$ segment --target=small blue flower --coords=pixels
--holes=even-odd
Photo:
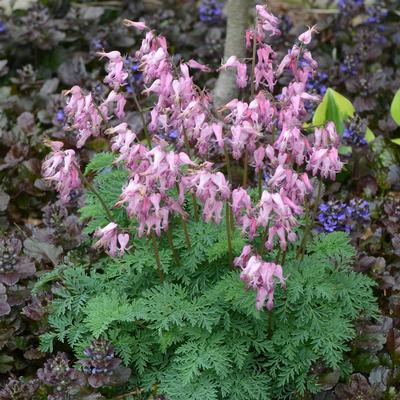
[[[174,140],[177,139],[178,135],[178,134],[177,130],[170,130],[168,134],[169,138]]]
[[[5,33],[6,31],[6,26],[4,22],[2,21],[0,21],[0,34]]]
[[[367,143],[366,139],[365,139],[364,135],[361,134],[354,130],[350,130],[349,128],[345,128],[344,132],[343,133],[343,138],[347,144],[352,145],[366,145]]]
[[[340,201],[330,201],[320,204],[319,209],[318,220],[320,224],[320,231],[330,232],[339,231],[351,232],[358,222],[365,222],[369,221],[370,215],[369,208],[369,204],[367,201],[360,199],[352,199],[348,204]]]
[[[93,39],[92,39],[91,43],[95,50],[101,50],[103,47],[103,45],[100,39],[95,38]]]
[[[61,122],[64,121],[65,117],[65,113],[64,113],[63,109],[58,109],[57,114],[56,112],[56,117],[57,121]]]
[[[210,25],[219,23],[222,19],[223,2],[216,0],[203,0],[198,9],[200,21]]]

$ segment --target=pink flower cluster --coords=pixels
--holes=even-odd
[[[222,127],[220,121],[214,121],[210,118],[212,105],[208,93],[200,92],[194,84],[188,68],[195,68],[207,72],[210,68],[193,60],[182,64],[174,71],[172,60],[168,52],[165,37],[157,36],[150,30],[143,41],[140,50],[135,53],[136,60],[140,65],[146,87],[143,94],[150,95],[154,93],[157,97],[157,101],[150,113],[151,119],[149,130],[155,134],[166,136],[171,131],[177,132],[179,145],[182,146],[186,141],[186,145],[194,146],[201,156],[205,156],[209,150],[212,143],[217,142],[219,146],[223,148]]]
[[[224,64],[223,63],[219,69],[220,70],[225,70],[233,68],[236,68],[237,73],[236,78],[236,82],[238,87],[241,88],[245,88],[247,85],[247,66],[246,64],[239,61],[236,56],[232,56],[228,58]]]
[[[186,217],[182,207],[184,199],[184,192],[180,193],[178,199],[175,199],[171,191],[181,179],[182,174],[181,170],[181,166],[195,165],[184,152],[178,154],[172,151],[166,151],[158,146],[149,151],[145,150],[140,156],[142,158],[141,164],[146,166],[146,169],[137,170],[130,179],[126,187],[124,188],[119,201],[116,205],[119,206],[126,204],[126,209],[129,217],[134,218],[138,223],[138,234],[140,238],[145,232],[148,236],[153,229],[159,237],[162,231],[168,229],[170,214],[178,214],[183,217]]]
[[[210,171],[211,165],[209,163],[202,168],[190,174],[182,179],[181,187],[186,188],[194,192],[195,196],[203,205],[203,217],[206,222],[210,222],[212,220],[218,224],[222,221],[222,210],[224,205],[230,198],[231,193],[229,185],[224,176],[221,172],[214,173]],[[181,192],[183,195],[183,190]]]
[[[52,153],[47,157],[42,166],[42,172],[44,179],[55,182],[57,191],[60,193],[61,200],[67,203],[70,199],[70,195],[71,191],[81,186],[81,183],[79,173],[79,166],[77,162],[74,150],[62,150],[63,144],[62,142],[54,141],[49,141],[45,143],[52,149]]]
[[[250,245],[248,245],[243,248],[241,255],[234,260],[235,265],[241,268],[242,270],[240,277],[245,283],[247,288],[251,288],[257,291],[256,300],[256,307],[259,311],[263,307],[266,299],[268,298],[267,305],[267,309],[270,310],[273,308],[273,303],[275,284],[274,278],[276,277],[280,282],[282,288],[285,288],[285,282],[281,265],[270,262],[266,262],[258,255],[251,255],[252,249]]]
[[[72,122],[70,129],[78,130],[77,145],[78,148],[82,147],[90,137],[98,137],[101,133],[102,122],[107,121],[112,117],[112,113],[118,118],[123,118],[125,114],[124,109],[126,102],[125,96],[120,92],[116,92],[124,82],[128,75],[123,69],[123,59],[118,51],[113,51],[108,53],[100,52],[99,55],[107,57],[110,61],[108,67],[108,74],[105,79],[104,82],[110,85],[112,89],[105,100],[99,105],[96,104],[91,93],[84,95],[81,88],[77,86],[72,87],[70,90],[65,92],[66,95],[71,95],[65,108],[66,114]]]
[[[103,228],[96,230],[95,236],[101,238],[92,246],[95,248],[102,248],[106,249],[107,254],[113,257],[117,255],[121,256],[126,252],[129,239],[129,235],[127,234],[118,233],[118,228],[116,223],[112,222]]]

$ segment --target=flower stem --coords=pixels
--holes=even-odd
[[[268,339],[270,340],[272,337],[272,310],[270,311],[268,311]]]
[[[180,262],[178,254],[174,246],[173,241],[172,230],[171,225],[169,225],[167,231],[167,235],[169,246],[173,255],[177,265],[180,265]]]
[[[189,157],[191,155],[190,146],[189,140],[187,135],[186,130],[184,127],[183,129],[184,143],[186,152]]]
[[[232,173],[230,161],[227,145],[225,143],[224,145],[224,153],[226,165],[228,176],[229,181],[232,185]]]
[[[163,283],[164,279],[164,275],[162,269],[161,270],[161,265],[158,248],[157,243],[156,236],[154,231],[152,231],[151,234],[152,244],[157,266],[157,268],[160,278],[160,282]]]
[[[263,254],[265,250],[265,242],[268,234],[269,226],[269,222],[265,229],[262,235],[261,240],[260,246],[259,250],[260,256],[263,256]]]
[[[141,107],[137,97],[135,93],[133,91],[132,95],[136,106],[139,112],[140,116],[142,122],[146,140],[149,147],[151,147],[151,138],[148,131],[145,120],[143,111]]]
[[[260,169],[258,172],[258,191],[259,199],[261,199],[262,193],[262,172]]]
[[[247,188],[248,176],[248,152],[249,151],[245,150],[243,161],[244,170],[243,173],[243,181],[242,185],[245,189]]]
[[[77,170],[81,180],[84,185],[85,186],[86,186],[88,190],[92,192],[93,194],[99,201],[104,210],[109,221],[113,221],[113,217],[106,203],[101,195],[97,190],[93,184],[85,177],[77,165]]]
[[[256,53],[257,49],[256,34],[256,29],[254,29],[253,35],[253,39],[252,58],[251,77],[251,97],[255,96],[254,95],[255,87],[254,79],[255,73]]]
[[[194,193],[191,193],[192,201],[193,202],[194,216],[195,222],[198,222],[199,220],[198,205]]]
[[[288,251],[284,250],[282,255],[282,259],[280,265],[283,267],[286,260],[286,256],[287,252]]]
[[[228,247],[228,252],[229,264],[232,269],[233,267],[233,261],[232,248],[231,229],[230,217],[231,215],[229,202],[227,200],[225,210],[226,208],[226,228]]]
[[[279,247],[275,262],[275,263],[279,263],[279,259],[281,254],[282,249],[281,251],[281,247]]]
[[[185,239],[186,244],[189,249],[191,246],[191,244],[189,234],[188,232],[186,220],[182,217],[181,219],[183,231],[184,231]]]
[[[318,183],[317,194],[312,211],[308,210],[307,214],[309,217],[307,221],[306,220],[306,225],[303,238],[300,246],[297,253],[297,258],[303,259],[305,251],[306,244],[312,228],[315,221],[316,216],[320,201],[320,199],[322,191],[322,186],[323,184],[321,179]]]

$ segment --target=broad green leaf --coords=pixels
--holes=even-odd
[[[331,92],[329,92],[327,98],[327,104],[326,113],[325,118],[326,116],[326,121],[333,121],[339,134],[343,133],[344,129],[343,117],[337,104],[336,100]]]
[[[367,127],[365,135],[365,138],[368,143],[373,142],[371,141],[375,140],[375,136],[373,132]]]
[[[396,139],[391,140],[392,142],[398,145],[400,145],[400,138],[396,138]]]
[[[396,93],[391,104],[391,109],[390,109],[393,120],[399,125],[400,125],[400,88]],[[400,144],[398,143],[394,142],[397,144]]]
[[[330,121],[334,122],[337,130],[340,134],[343,133],[344,127],[344,122],[348,117],[354,115],[355,109],[351,102],[345,97],[337,92],[330,88],[329,88],[325,94],[323,100],[317,108],[314,115],[313,120],[313,125],[318,126],[325,125],[326,122]]]

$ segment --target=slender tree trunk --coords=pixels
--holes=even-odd
[[[234,55],[240,58],[246,57],[245,36],[246,29],[250,26],[250,9],[254,2],[254,0],[228,0],[226,5],[227,25],[227,31],[224,52],[224,60],[228,59],[230,56]],[[236,83],[236,69],[231,69],[229,70],[220,72],[214,91],[214,104],[217,109],[233,99],[237,97],[239,92]]]

